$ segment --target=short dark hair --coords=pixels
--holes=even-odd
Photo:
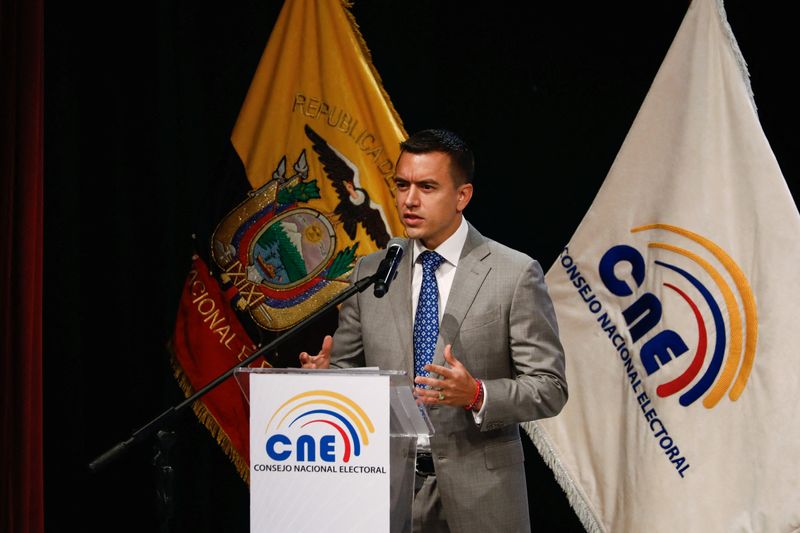
[[[407,139],[400,143],[401,152],[408,152],[414,154],[423,154],[433,152],[441,152],[449,155],[451,163],[450,168],[454,181],[458,185],[472,182],[474,174],[474,157],[472,151],[463,139],[453,132],[445,129],[425,129],[413,134]]]

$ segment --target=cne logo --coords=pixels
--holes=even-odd
[[[757,307],[752,289],[742,270],[725,250],[708,238],[681,227],[665,224],[650,224],[632,228],[631,233],[642,233],[660,230],[670,237],[670,242],[648,241],[647,248],[664,251],[676,259],[654,260],[654,267],[674,273],[680,282],[663,282],[664,289],[676,293],[686,305],[684,312],[691,313],[697,328],[697,343],[690,363],[680,375],[658,385],[656,391],[661,398],[679,393],[679,404],[689,406],[701,397],[706,408],[714,408],[727,392],[731,401],[736,401],[742,394],[754,365],[758,332]],[[630,296],[644,284],[648,266],[642,254],[634,246],[618,245],[609,249],[602,257],[599,266],[599,275],[606,288],[618,297]],[[647,340],[639,350],[642,365],[650,377],[690,349],[682,336],[673,330],[663,329]],[[634,344],[655,329],[662,317],[662,302],[653,292],[643,292],[622,313]],[[614,269],[622,263],[627,263],[636,288],[617,276]],[[705,318],[701,308],[707,309],[710,321]],[[697,252],[686,247],[689,243]]]
[[[314,462],[321,461],[329,463],[339,460],[345,463],[350,462],[351,458],[360,456],[363,447],[369,445],[369,434],[376,432],[373,423],[362,407],[350,398],[340,393],[328,390],[312,390],[294,396],[278,407],[267,423],[266,432],[272,434],[267,438],[265,446],[268,457],[273,461],[282,462],[293,460],[300,462]]]

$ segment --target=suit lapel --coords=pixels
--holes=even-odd
[[[456,271],[440,327],[440,333],[434,357],[434,364],[444,365],[443,351],[446,344],[452,344],[457,337],[462,322],[491,268],[483,261],[491,253],[486,239],[474,228],[470,225],[467,237]]]
[[[412,316],[411,304],[412,276],[412,243],[407,241],[403,257],[397,271],[397,277],[392,283],[396,288],[389,291],[388,295],[399,340],[400,353],[403,359],[403,369],[407,371],[413,380],[414,372],[412,337]],[[392,349],[387,346],[387,350]]]

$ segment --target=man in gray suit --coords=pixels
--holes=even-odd
[[[473,154],[461,138],[446,130],[422,130],[403,142],[396,168],[397,208],[410,239],[388,295],[380,300],[367,290],[343,303],[335,336],[325,338],[321,351],[315,356],[304,353],[299,357],[304,368],[374,366],[383,369],[404,370],[415,376],[417,398],[428,406],[435,433],[417,460],[417,481],[413,508],[414,532],[507,532],[530,531],[523,451],[518,427],[519,422],[555,416],[567,401],[564,352],[559,340],[555,314],[538,261],[482,236],[462,215],[472,196]],[[353,274],[355,280],[374,274],[385,253],[379,252],[360,259]]]

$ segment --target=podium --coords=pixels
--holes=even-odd
[[[235,371],[234,376],[250,406],[250,532],[411,532],[411,509],[414,493],[416,449],[418,437],[434,433],[425,407],[414,401],[412,380],[405,372],[384,371],[374,368],[310,370],[242,367]]]

